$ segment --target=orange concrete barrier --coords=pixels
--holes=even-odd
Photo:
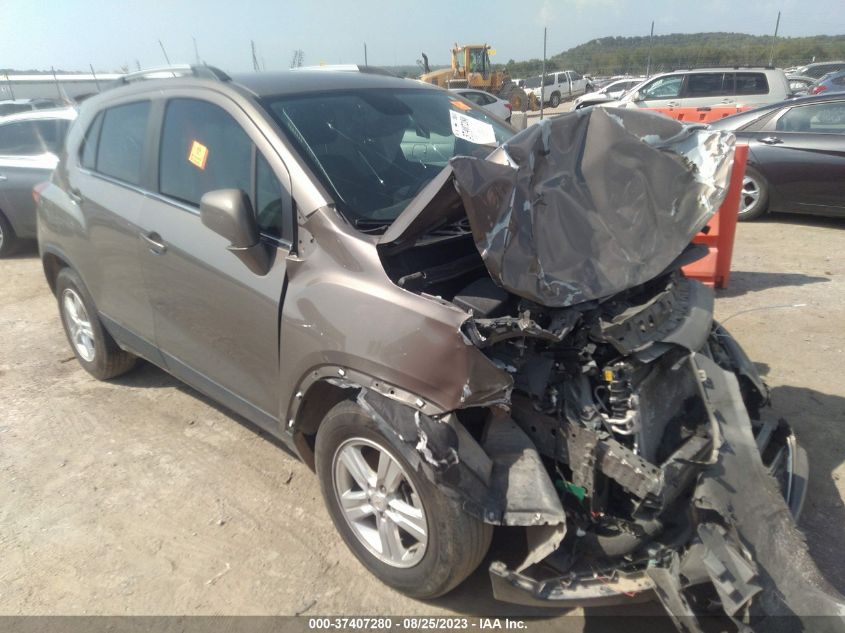
[[[708,248],[708,255],[682,269],[687,277],[699,280],[712,287],[726,288],[728,284],[739,207],[749,147],[745,144],[737,144],[727,195],[720,208],[707,224],[708,230],[700,233],[693,239],[694,243],[705,244]]]
[[[690,107],[646,108],[648,110],[660,113],[677,120],[687,123],[708,123],[744,111],[749,110],[752,106],[713,106],[696,108]]]

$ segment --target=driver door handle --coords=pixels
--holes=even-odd
[[[0,181],[6,181],[8,179],[6,175],[2,174],[0,174]]]
[[[155,232],[149,233],[141,233],[140,237],[148,246],[151,253],[159,255],[165,253],[167,249],[166,245],[159,234]]]
[[[779,144],[783,142],[780,138],[773,136],[769,136],[760,139],[760,143],[761,142],[765,144],[772,145]]]
[[[676,107],[680,105],[680,102],[676,101],[671,101],[666,104],[670,107]]]

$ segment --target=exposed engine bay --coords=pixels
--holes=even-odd
[[[828,615],[830,630],[845,630],[842,600],[820,575],[795,524],[806,491],[807,459],[785,421],[770,418],[768,389],[739,345],[713,318],[713,291],[684,277],[679,268],[702,255],[688,240],[709,216],[689,201],[677,202],[675,220],[686,204],[688,218],[653,259],[646,255],[653,244],[628,249],[631,268],[622,274],[604,274],[601,261],[562,284],[577,259],[549,248],[549,236],[527,235],[513,224],[515,215],[535,208],[542,196],[537,155],[554,156],[555,130],[544,129],[522,147],[536,179],[524,178],[510,155],[461,167],[454,158],[455,185],[444,180],[438,193],[442,222],[407,241],[394,240],[379,250],[386,272],[399,287],[457,306],[468,314],[460,332],[466,344],[475,346],[512,378],[512,390],[487,407],[468,407],[440,416],[426,416],[365,389],[358,401],[420,453],[419,467],[446,492],[461,499],[467,511],[494,525],[524,526],[526,539],[522,560],[493,562],[490,572],[496,598],[531,605],[583,606],[632,601],[655,593],[681,631],[700,631],[697,617],[703,605],[717,605],[744,630],[811,630],[801,617]],[[696,203],[719,206],[725,161],[714,167],[694,197]],[[695,174],[696,170],[672,154],[668,161]],[[528,270],[537,283],[519,285],[518,280]],[[689,132],[669,129],[662,136],[677,139]],[[613,251],[613,239],[592,252]],[[665,142],[655,155],[658,162],[666,159]],[[512,273],[522,256],[522,272]],[[480,176],[487,168],[499,176]]]

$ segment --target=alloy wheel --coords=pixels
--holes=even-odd
[[[343,516],[356,537],[373,556],[389,565],[402,568],[412,567],[423,559],[428,541],[428,529],[425,511],[413,483],[399,461],[385,448],[370,440],[358,437],[346,440],[335,452],[332,464],[334,491]]]
[[[74,348],[81,358],[87,362],[93,362],[95,355],[95,349],[94,334],[88,313],[78,293],[71,288],[67,288],[63,291],[62,298],[63,314],[65,325]]]
[[[751,177],[746,174],[743,179],[742,192],[739,213],[742,215],[750,212],[754,210],[759,202],[761,194],[761,190],[760,185],[755,178]]]

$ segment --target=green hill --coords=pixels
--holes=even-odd
[[[652,72],[660,72],[673,69],[714,65],[768,65],[771,52],[771,36],[757,36],[739,33],[715,33],[673,34],[654,36],[652,46]],[[610,37],[595,39],[547,58],[547,69],[573,69],[598,75],[645,72],[648,58],[649,36],[639,37]],[[778,37],[774,50],[774,64],[782,68],[811,62],[845,58],[845,35],[820,36],[786,38]],[[512,76],[523,77],[540,73],[542,62],[537,59],[518,62],[511,59],[506,65]]]

